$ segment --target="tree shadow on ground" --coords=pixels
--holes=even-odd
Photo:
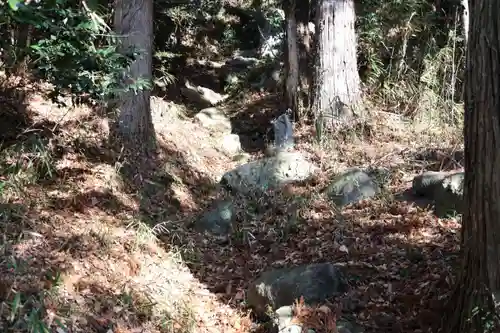
[[[448,229],[445,220],[442,226],[432,225],[431,221],[416,223],[409,219],[400,223],[359,224],[359,234],[368,235],[367,239],[373,246],[361,252],[361,258],[355,258],[379,268],[378,273],[371,278],[367,289],[358,290],[356,297],[363,297],[368,293],[367,307],[377,304],[377,311],[372,315],[373,324],[380,329],[389,329],[395,332],[406,332],[418,330],[427,331],[437,328],[440,323],[447,295],[452,291],[454,276],[458,271],[460,262],[459,241],[458,236],[460,228]],[[423,231],[427,232],[433,229],[433,234],[426,237],[411,237]],[[376,297],[391,301],[387,302],[377,302]]]
[[[54,209],[68,209],[75,212],[80,212],[82,213],[91,208],[97,209],[103,212],[111,215],[126,212],[130,212],[131,208],[116,197],[109,188],[103,188],[101,189],[90,189],[84,192],[76,193],[68,197],[52,197],[47,204]]]
[[[190,232],[191,251],[183,255],[192,273],[225,303],[230,303],[235,309],[242,309],[240,294],[260,272],[275,267],[322,262],[350,262],[347,272],[355,282],[343,301],[346,305],[345,315],[361,312],[370,313],[372,328],[394,329],[395,333],[430,327],[435,323],[437,310],[441,305],[438,292],[449,292],[449,271],[454,269],[458,251],[457,232],[435,225],[428,217],[403,218],[412,210],[398,201],[369,213],[370,209],[363,205],[350,209],[361,212],[359,221],[351,215],[345,215],[342,223],[333,214],[320,220],[315,216],[321,216],[330,208],[323,203],[313,203],[314,199],[294,195],[290,202],[281,197],[264,195],[257,198],[245,198],[234,195],[230,197],[238,208],[236,227],[229,237],[229,243],[220,243],[216,237]],[[300,218],[299,228],[290,228],[287,222],[297,212],[293,206],[302,204],[304,209],[314,212]],[[432,228],[437,233],[430,238],[419,242],[404,241],[404,239],[427,228]],[[439,276],[441,268],[448,270],[446,275]],[[378,300],[391,300],[380,305]],[[373,221],[366,221],[366,212]],[[177,244],[171,239],[166,239],[172,244]],[[413,313],[421,313],[416,318]]]
[[[71,234],[61,229],[61,225],[68,221],[53,217],[60,217],[60,212],[45,212],[41,215],[35,210],[25,207],[15,206],[8,210],[3,210],[0,230],[4,236],[0,244],[1,249],[0,272],[2,279],[0,286],[0,327],[3,332],[27,331],[34,327],[46,327],[49,331],[61,329],[100,333],[113,329],[135,329],[148,322],[152,315],[151,302],[132,288],[119,288],[100,276],[105,270],[102,266],[124,258],[113,258],[112,241],[95,231],[84,231]],[[82,268],[91,266],[96,276],[86,274]],[[46,320],[50,314],[56,320]],[[68,294],[59,292],[64,289]],[[67,220],[72,218],[70,213]]]
[[[281,104],[279,100],[280,97],[275,95],[267,95],[260,98],[256,97],[255,101],[248,103],[240,103],[236,100],[226,107],[231,110],[230,117],[232,128],[232,133],[239,135],[242,148],[245,152],[252,153],[261,153],[265,150],[267,143],[273,140],[273,134],[271,122],[273,119],[282,114],[285,110],[281,110]]]
[[[2,143],[2,147],[15,143],[17,139],[27,131],[32,132],[36,132],[38,128],[30,128],[33,124],[33,120],[29,110],[28,109],[28,102],[26,101],[27,93],[17,86],[11,86],[0,83],[0,142]]]
[[[148,322],[152,315],[152,303],[129,285],[119,285],[109,280],[105,273],[114,262],[115,268],[122,269],[127,267],[127,246],[133,247],[109,232],[109,226],[104,222],[120,214],[132,214],[135,210],[107,187],[87,182],[93,164],[106,162],[113,166],[115,160],[101,150],[107,149],[98,142],[78,145],[71,133],[66,137],[66,131],[79,130],[70,124],[59,124],[46,120],[34,120],[29,113],[23,114],[27,105],[23,103],[15,112],[6,107],[2,108],[0,117],[6,130],[1,133],[2,146],[0,152],[0,232],[2,236],[0,240],[0,330],[7,333],[32,330],[37,327],[49,331],[60,329],[101,333],[111,329],[118,330],[137,329],[154,331]],[[129,271],[119,272],[120,276],[134,276],[132,263]]]
[[[425,227],[403,219],[409,213],[393,205],[372,213],[368,207],[355,207],[364,214],[369,213],[378,226],[358,224],[368,216],[357,219],[352,216],[344,217],[352,222],[343,224],[330,214],[331,207],[312,198],[299,195],[288,199],[278,196],[267,195],[251,198],[228,196],[238,206],[237,227],[230,235],[228,243],[221,243],[215,237],[201,234],[186,227],[185,220],[194,219],[214,197],[217,187],[212,180],[189,163],[188,154],[160,141],[158,147],[158,154],[135,167],[136,173],[122,173],[125,182],[135,186],[128,192],[136,194],[139,207],[138,218],[153,227],[167,220],[173,221],[172,231],[182,233],[184,238],[165,237],[167,249],[174,245],[190,249],[181,253],[192,273],[223,301],[238,309],[242,309],[241,291],[262,271],[274,267],[330,261],[335,262],[351,261],[368,263],[373,267],[357,269],[358,284],[352,294],[362,302],[361,311],[371,311],[376,327],[396,327],[395,332],[414,327],[414,322],[399,322],[398,316],[410,316],[408,302],[414,311],[422,308],[420,292],[432,294],[431,288],[445,288],[433,282],[427,283],[426,264],[435,259],[435,255],[449,250],[434,245],[445,242],[435,239],[427,244],[411,244],[401,240],[399,236],[411,235],[414,230]],[[94,265],[107,264],[112,254],[107,254],[110,243],[102,234],[89,231],[57,234],[47,240],[35,235],[30,254],[37,262],[31,265],[37,281],[46,281],[45,273],[64,272],[76,260],[90,261]],[[52,209],[62,215],[65,211],[68,220],[78,218],[82,212],[114,214],[128,210],[126,205],[107,190],[73,188],[74,192],[62,193],[60,183],[52,182],[53,187],[45,187],[44,191],[49,192],[52,199]],[[34,210],[31,216],[21,213],[30,224],[32,231],[43,236],[57,231],[66,221],[61,217],[56,221],[51,213],[35,218],[39,211]],[[110,304],[120,304],[123,299],[108,295],[109,288],[94,282],[88,282],[77,288],[96,294],[98,314],[105,318]],[[119,161],[108,156],[120,156],[116,152],[112,154],[105,152],[94,154],[93,150],[113,149],[98,141],[77,150],[86,162],[107,164],[114,167]],[[78,167],[67,167],[65,172],[56,173],[55,177],[68,183],[77,179]],[[299,227],[290,229],[288,222],[292,216],[299,216]],[[23,234],[27,224],[14,223],[20,227],[13,234]],[[409,259],[412,253],[423,256],[423,260]],[[7,256],[18,258],[20,254],[10,251]],[[298,213],[294,206],[303,207],[304,213]],[[342,251],[340,245],[345,245],[349,252]],[[143,180],[138,186],[135,182],[138,177]],[[355,233],[349,229],[353,224],[357,229]],[[446,237],[452,232],[441,230]],[[85,300],[91,304],[95,306],[94,300]],[[37,285],[35,281],[29,281],[29,285]],[[37,291],[41,293],[45,290],[41,286]],[[109,296],[110,303],[103,302]],[[379,298],[386,304],[378,304]],[[401,314],[395,315],[395,308]]]
[[[395,195],[395,200],[411,202],[417,206],[423,209],[433,209],[434,203],[434,201],[430,199],[420,196],[415,195],[412,189],[407,189]]]
[[[201,172],[190,167],[184,152],[179,151],[164,142],[158,141],[158,154],[148,158],[147,162],[141,161],[140,167],[136,165],[129,168],[122,168],[120,173],[126,183],[132,185],[131,190],[137,191],[142,220],[153,228],[157,222],[175,218],[184,215],[188,215],[199,210],[210,198],[217,185]],[[140,176],[141,182],[136,181]],[[129,170],[136,170],[134,173]]]
[[[89,322],[92,318],[97,323],[108,315],[115,323],[123,318],[125,323],[131,323],[129,316],[141,316],[138,311],[128,313],[124,316],[113,311],[117,305],[124,307],[123,301],[113,288],[94,288],[84,284],[85,280],[92,284],[93,279],[86,276],[84,267],[103,264],[114,255],[112,249],[115,241],[100,229],[90,229],[82,217],[90,215],[100,218],[96,211],[89,213],[90,207],[85,207],[86,202],[78,202],[80,195],[63,201],[58,195],[63,190],[61,183],[67,181],[71,183],[73,179],[58,178],[58,174],[54,173],[54,178],[47,182],[34,177],[24,177],[26,170],[16,170],[15,177],[11,178],[9,173],[3,173],[0,213],[0,231],[3,236],[0,242],[0,272],[2,279],[0,286],[0,327],[3,332],[14,332],[30,330],[34,327],[47,327],[48,331],[59,327],[72,330],[84,327],[87,332],[103,332]],[[58,291],[62,288],[71,294],[64,296]],[[83,312],[88,318],[84,319],[77,316]],[[49,314],[55,315],[54,320],[47,320]],[[91,193],[92,197],[96,197],[96,193]],[[5,150],[0,155],[3,159]]]

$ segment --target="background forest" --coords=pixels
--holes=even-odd
[[[60,0],[28,1],[10,0],[0,6],[0,325],[1,332],[278,332],[438,332],[472,332],[472,323],[489,329],[495,321],[481,303],[454,305],[459,284],[462,213],[468,216],[464,196],[464,104],[466,49],[469,21],[467,3],[454,0],[317,0],[313,1],[235,0],[138,0],[109,2]],[[453,317],[453,311],[464,312],[463,318]]]

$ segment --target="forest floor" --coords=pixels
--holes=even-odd
[[[212,133],[192,120],[175,114],[173,105],[155,98],[153,113],[163,113],[162,123],[155,123],[159,146],[154,171],[141,189],[134,189],[120,173],[119,154],[106,142],[109,128],[106,118],[87,108],[68,109],[56,106],[33,92],[23,106],[29,119],[1,131],[11,136],[3,143],[0,155],[1,210],[0,215],[0,328],[2,332],[112,332],[116,333],[151,332],[250,332],[251,320],[244,303],[246,285],[264,270],[285,265],[326,261],[357,264],[359,279],[343,297],[360,306],[343,310],[368,332],[424,332],[439,321],[441,301],[449,292],[454,279],[453,270],[457,262],[460,226],[456,218],[436,218],[431,211],[395,197],[410,187],[412,178],[423,170],[458,169],[461,162],[451,159],[453,151],[462,149],[460,129],[402,122],[397,116],[386,112],[376,113],[368,126],[349,142],[331,140],[321,145],[313,143],[311,129],[306,126],[297,129],[297,149],[309,152],[321,170],[314,183],[293,184],[280,193],[269,193],[259,221],[247,224],[247,230],[258,242],[246,244],[239,233],[232,234],[230,244],[220,245],[208,236],[200,234],[187,227],[215,198],[228,195],[216,186],[219,177],[237,164],[214,148]],[[336,211],[320,193],[334,173],[347,166],[387,166],[397,175],[384,195],[342,209],[340,222]],[[252,95],[226,106],[235,113],[274,112],[277,103],[272,96]],[[304,198],[297,211],[305,221],[293,235],[280,235],[277,231],[287,218],[291,202],[298,196]],[[243,210],[258,203],[258,199],[233,198]],[[1,101],[5,114],[10,105]]]

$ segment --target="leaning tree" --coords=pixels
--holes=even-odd
[[[465,86],[465,151],[464,210],[462,229],[462,261],[455,289],[448,303],[448,311],[442,323],[441,333],[498,332],[497,306],[500,295],[500,121],[500,6],[497,0],[477,0],[469,2],[470,15]]]

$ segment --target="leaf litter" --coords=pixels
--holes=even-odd
[[[90,161],[83,150],[82,141],[98,150],[106,150],[105,140],[90,130],[102,121],[83,109],[71,114],[72,119],[84,119],[59,124],[58,145],[66,150],[56,166],[58,180],[48,184],[28,186],[23,193],[23,201],[28,204],[27,211],[18,212],[17,224],[8,223],[1,227],[4,237],[1,273],[4,278],[0,287],[2,328],[7,332],[16,332],[8,318],[13,317],[12,300],[18,295],[23,295],[25,310],[40,309],[39,320],[62,332],[249,332],[254,326],[245,307],[245,289],[261,272],[274,267],[329,261],[345,267],[349,273],[350,291],[327,305],[310,308],[297,300],[295,320],[320,332],[336,332],[336,320],[341,315],[351,317],[368,332],[424,332],[439,320],[441,301],[451,288],[458,252],[460,224],[454,218],[438,219],[428,210],[393,197],[408,187],[408,181],[423,168],[421,164],[415,165],[413,156],[425,147],[446,147],[449,141],[435,142],[435,133],[402,132],[378,122],[369,137],[350,143],[336,142],[332,151],[306,140],[299,140],[297,149],[310,153],[323,171],[312,180],[287,186],[284,190],[250,198],[227,193],[217,188],[215,182],[221,173],[236,165],[234,161],[207,145],[212,135],[204,128],[187,120],[171,120],[162,126],[158,136],[165,148],[164,165],[156,171],[171,177],[174,189],[145,202],[139,202],[136,193],[129,191],[116,175],[117,167],[102,160],[113,152],[101,154],[101,160]],[[387,188],[389,194],[357,203],[339,210],[326,199],[322,192],[332,174],[349,166],[365,166],[371,163],[398,169]],[[238,207],[238,225],[227,243],[221,243],[214,236],[200,234],[189,228],[189,223],[213,198],[230,197]],[[153,215],[154,223],[163,226],[161,235],[154,235],[139,217],[143,211]],[[47,112],[38,112],[40,118],[58,118],[60,110],[54,108]],[[311,137],[311,128],[298,128],[298,135]],[[13,194],[5,200],[11,203],[20,202],[19,197]],[[162,183],[152,178],[152,184]]]

